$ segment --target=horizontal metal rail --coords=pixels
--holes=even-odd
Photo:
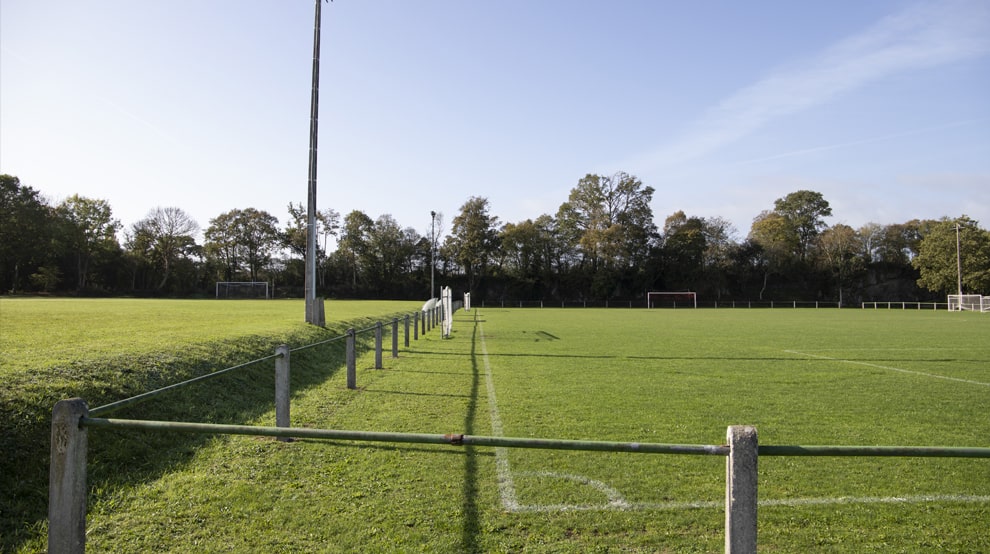
[[[561,450],[727,456],[731,448],[725,445],[695,445],[507,437],[496,437],[475,435],[403,433],[232,425],[144,420],[112,419],[85,417],[81,422],[85,427],[120,428],[212,434],[244,435],[377,442],[443,444],[461,446],[506,447]],[[758,445],[759,456],[849,456],[872,457],[945,457],[990,458],[990,448],[972,447],[867,446],[818,446]]]
[[[305,345],[290,349],[290,352],[296,352],[307,349],[346,339],[346,335],[341,335],[336,337]]]
[[[794,446],[758,445],[758,452],[760,456],[849,456],[872,457],[953,457],[976,458],[990,458],[990,448],[974,447],[931,447],[909,446]]]
[[[111,419],[83,417],[80,424],[86,427],[128,429],[216,434],[266,436],[279,437],[378,442],[444,444],[458,446],[514,447],[519,448],[615,452],[652,453],[727,456],[730,447],[722,445],[690,445],[647,443],[501,437],[449,434],[396,433],[341,430],[249,426],[142,420]]]
[[[104,415],[130,405],[144,401],[169,391],[186,386],[190,384],[215,378],[235,370],[254,364],[274,359],[283,356],[280,354],[274,354],[268,356],[223,369],[150,391],[108,404],[94,408],[88,412],[92,415]]]
[[[195,383],[211,379],[250,365],[282,357],[282,354],[275,354],[230,367],[147,392],[91,409],[90,414],[95,416],[108,414],[127,406],[148,400],[164,393]],[[295,352],[329,343],[347,339],[347,334],[290,349],[290,352]],[[357,334],[364,333],[376,329],[377,324],[355,332]]]

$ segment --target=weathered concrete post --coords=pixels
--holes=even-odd
[[[392,358],[398,358],[398,318],[393,318],[392,325]]]
[[[410,345],[410,317],[407,313],[404,318],[404,347],[408,348]]]
[[[748,554],[756,552],[757,542],[757,489],[758,441],[756,428],[751,426],[730,426],[727,430],[727,440],[730,450],[726,465],[726,496],[725,553],[730,554]]]
[[[291,427],[290,418],[290,351],[289,346],[283,344],[276,348],[276,358],[275,367],[276,375],[275,383],[276,405],[276,427],[282,427],[286,428]],[[287,437],[279,437],[278,441],[289,442],[292,440]]]
[[[356,364],[355,341],[355,330],[352,328],[347,330],[346,349],[346,371],[347,389],[356,389]]]
[[[88,441],[87,430],[81,426],[81,418],[88,416],[88,405],[80,397],[57,402],[53,410],[51,441],[51,456],[49,490],[49,522],[48,551],[54,553],[85,553],[87,480],[87,455]]]
[[[375,332],[375,369],[383,369],[382,360],[382,343],[383,325],[380,321],[376,323]]]
[[[419,337],[420,321],[421,317],[420,316],[421,314],[418,310],[414,315],[414,340],[418,341]]]

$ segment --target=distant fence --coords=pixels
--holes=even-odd
[[[825,301],[769,300],[740,300],[708,301],[698,300],[696,306],[693,301],[655,300],[650,301],[650,308],[688,309],[701,308],[713,308],[717,309],[736,308],[754,309],[761,308],[767,309],[828,308],[839,308],[843,306],[838,302]],[[505,300],[481,301],[481,307],[514,308],[648,308],[645,300],[638,300],[551,300]]]
[[[878,302],[862,302],[862,309],[872,309],[876,310],[881,309],[895,309],[906,310],[910,309],[919,310],[929,310],[948,309],[948,304],[944,302],[916,302],[894,301],[882,301]]]
[[[869,456],[990,458],[990,448],[870,446],[778,446],[758,444],[756,427],[731,425],[727,430],[727,445],[698,445],[497,437],[454,434],[421,434],[299,428],[291,428],[289,379],[290,353],[341,340],[346,340],[347,386],[354,390],[355,335],[375,331],[375,368],[382,369],[384,323],[380,323],[361,330],[350,329],[345,335],[292,349],[285,345],[277,347],[275,354],[92,409],[80,398],[61,400],[53,408],[49,494],[49,521],[48,552],[85,553],[87,495],[88,428],[117,430],[132,429],[150,432],[184,432],[201,434],[267,436],[285,440],[297,438],[470,446],[664,454],[726,456],[725,551],[731,553],[755,552],[757,543],[757,466],[759,456]],[[185,386],[216,377],[254,364],[273,360],[275,364],[275,391],[276,427],[121,419],[98,417]],[[455,304],[449,315],[440,307],[403,316],[405,346],[409,346],[411,328],[417,340],[421,325],[424,334],[453,314],[461,305]],[[390,323],[392,357],[398,357],[399,321],[397,316]]]

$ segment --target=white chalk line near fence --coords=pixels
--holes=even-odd
[[[685,510],[698,509],[725,509],[725,500],[713,501],[675,502],[657,503],[627,501],[619,491],[603,482],[578,475],[547,471],[525,472],[515,472],[517,476],[562,479],[580,483],[599,491],[605,498],[605,502],[592,504],[520,504],[517,498],[514,477],[509,460],[509,448],[496,446],[495,453],[498,488],[503,508],[510,513],[543,513],[585,511]],[[764,507],[782,506],[787,507],[851,504],[910,504],[939,502],[962,503],[990,503],[990,496],[968,495],[914,495],[909,496],[875,497],[836,497],[814,498],[768,499],[758,501],[758,505]],[[479,330],[492,433],[496,437],[504,436],[503,424],[499,413],[489,357],[483,328],[479,322]],[[847,361],[788,350],[789,353],[847,362]],[[894,370],[917,374],[911,370]],[[954,381],[959,379],[943,377]]]
[[[948,376],[882,365],[866,362],[832,357],[793,350],[784,350],[784,352],[816,359],[833,361],[843,363],[863,366],[921,376],[970,384],[979,386],[990,387],[990,383]]]
[[[515,487],[508,457],[508,449],[504,447],[495,447],[496,471],[499,491],[503,506],[507,511],[512,512],[518,511],[519,505],[516,499]],[[478,323],[481,340],[481,347],[485,372],[485,378],[492,432],[493,437],[503,437],[503,425],[499,414],[491,369],[484,332],[480,323]]]

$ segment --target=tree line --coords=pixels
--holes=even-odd
[[[941,301],[961,285],[965,293],[990,294],[990,233],[966,216],[888,224],[870,223],[856,229],[843,224],[826,225],[833,210],[820,192],[801,190],[785,195],[755,217],[745,238],[725,218],[692,216],[676,210],[657,226],[651,206],[654,189],[631,175],[621,172],[611,175],[585,175],[555,213],[519,222],[501,222],[484,196],[465,200],[442,243],[443,215],[436,215],[426,236],[382,213],[376,219],[357,209],[342,217],[333,209],[318,213],[318,293],[328,298],[429,298],[433,279],[480,300],[606,301],[643,299],[647,291],[696,291],[702,300],[786,300],[855,303],[874,300]],[[211,218],[198,243],[201,226],[179,207],[157,207],[126,230],[114,216],[109,201],[75,195],[55,204],[13,175],[0,175],[0,290],[10,293],[46,293],[211,296],[217,281],[268,281],[279,296],[302,296],[306,242],[306,208],[289,202],[285,226],[269,212],[252,208],[233,209]]]

